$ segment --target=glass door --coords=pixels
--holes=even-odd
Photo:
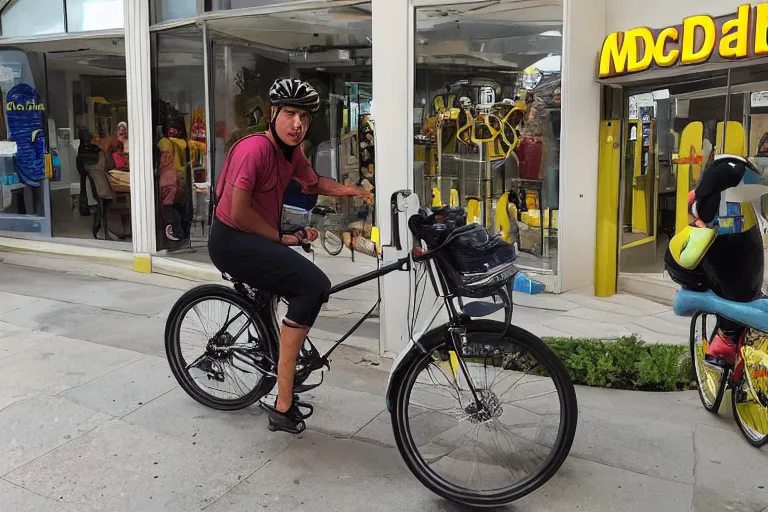
[[[662,275],[664,268],[664,254],[670,240],[681,226],[688,225],[687,198],[707,163],[723,149],[722,132],[726,115],[727,71],[716,74],[687,77],[674,84],[663,84],[629,92],[627,102],[628,107],[624,127],[624,141],[620,218],[620,272],[626,273]]]

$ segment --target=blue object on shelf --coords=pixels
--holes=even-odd
[[[518,273],[515,278],[514,285],[514,291],[533,295],[545,292],[545,285],[542,283],[534,280],[522,273]]]

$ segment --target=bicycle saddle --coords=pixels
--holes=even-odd
[[[688,290],[678,290],[674,302],[674,311],[677,316],[691,316],[698,312],[703,312],[718,315],[751,328],[762,331],[768,332],[768,297],[763,296],[751,302],[742,303],[728,300],[719,296],[712,291],[699,292]]]

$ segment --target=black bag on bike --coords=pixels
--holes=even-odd
[[[414,235],[425,242],[429,250],[440,249],[435,255],[435,260],[442,273],[447,279],[446,284],[451,292],[468,297],[487,297],[492,295],[510,279],[517,272],[512,264],[517,258],[516,246],[507,242],[498,235],[492,236],[483,226],[476,224],[466,225],[466,216],[455,209],[430,213],[424,210],[409,219],[409,228]]]

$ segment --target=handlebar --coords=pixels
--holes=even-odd
[[[402,245],[400,236],[399,215],[402,211],[399,207],[398,202],[399,195],[404,197],[402,198],[407,198],[412,194],[412,190],[403,189],[393,193],[390,200],[392,216],[392,246],[394,246],[396,250],[401,251],[402,249]]]

